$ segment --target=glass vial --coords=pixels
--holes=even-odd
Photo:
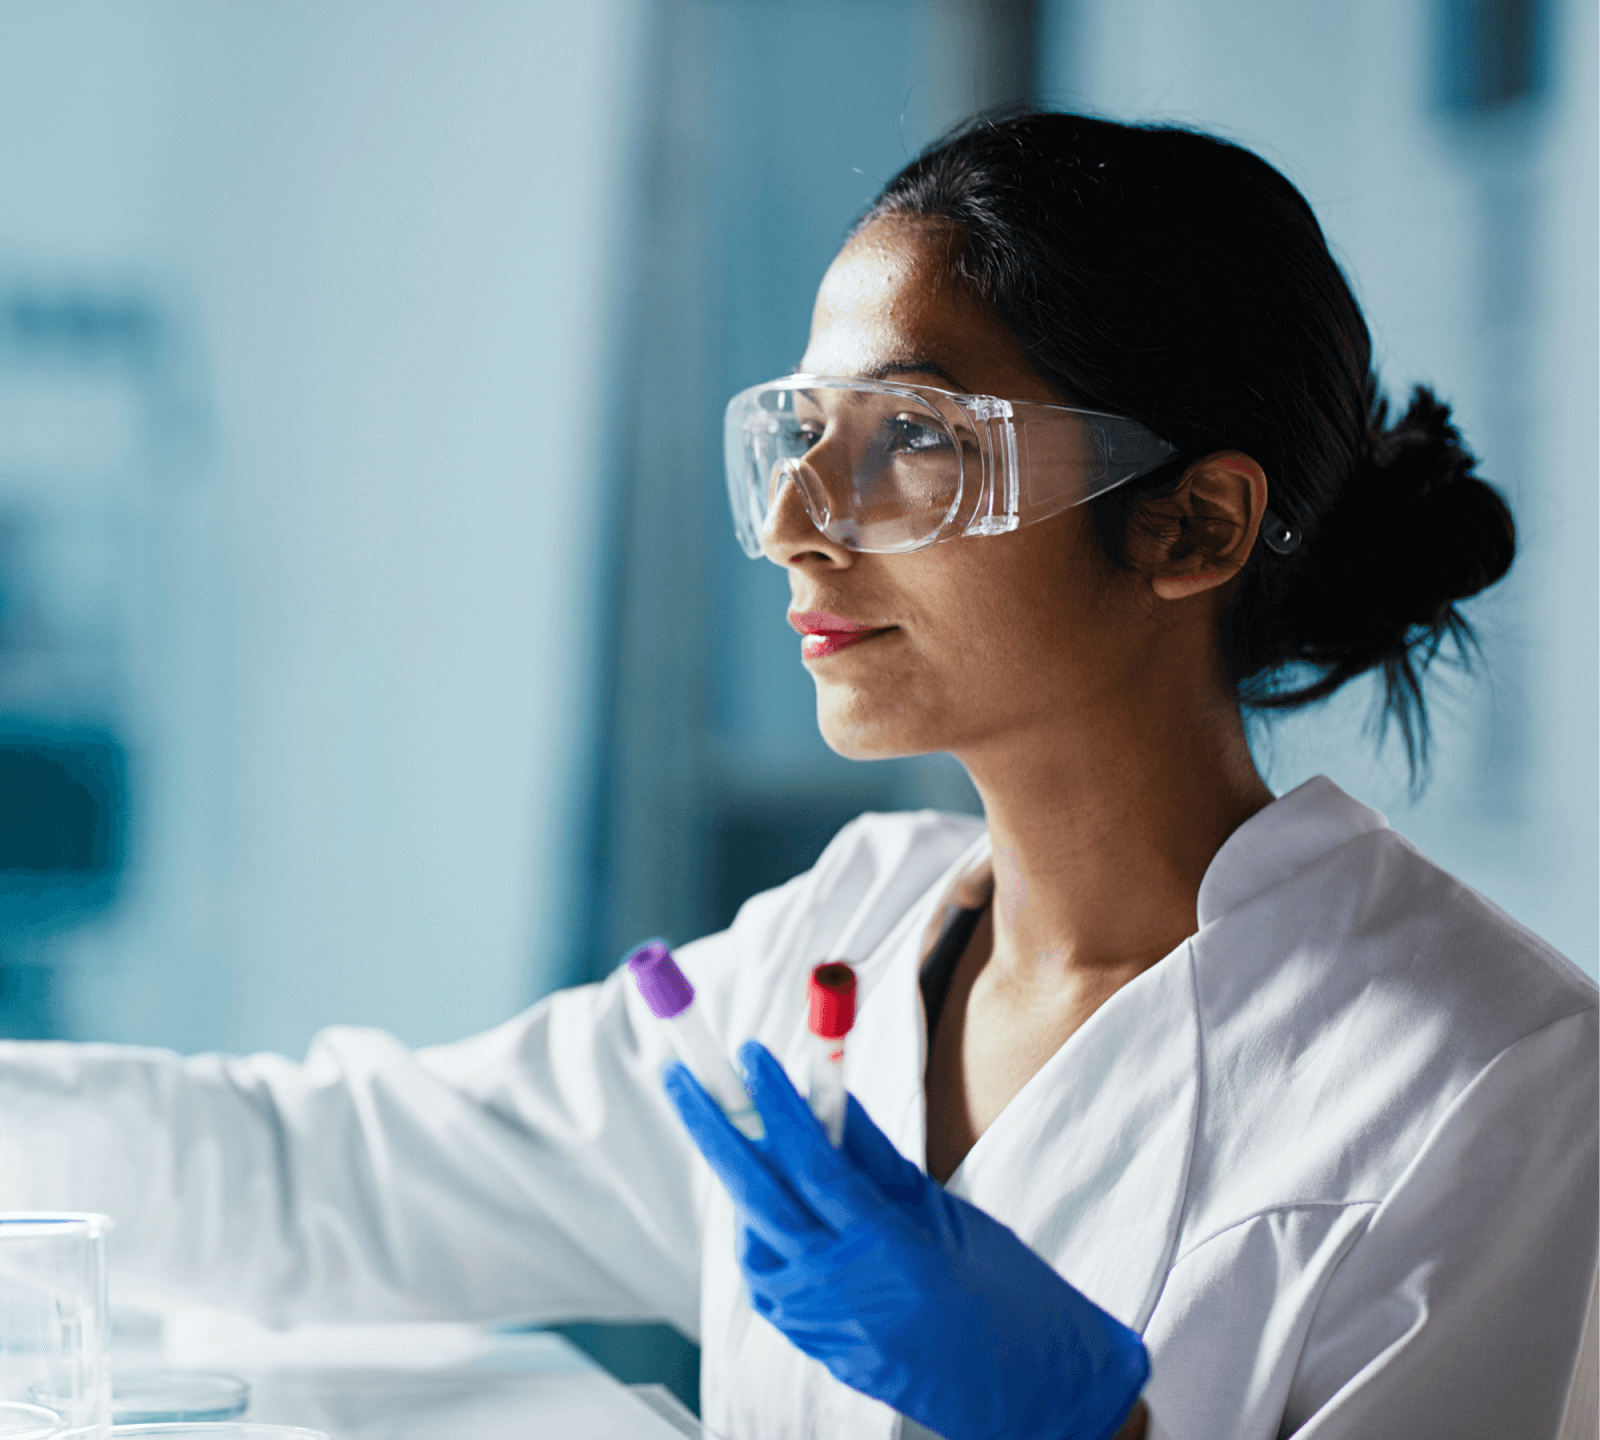
[[[842,1142],[846,1110],[846,1093],[843,1069],[847,1036],[855,1017],[857,982],[852,966],[841,962],[829,962],[814,967],[809,988],[808,1025],[811,1041],[810,1090],[808,1103],[832,1144],[837,1148]]]
[[[764,1126],[740,1077],[708,1023],[703,1010],[694,1003],[695,989],[675,962],[665,943],[654,939],[629,954],[626,963],[642,996],[654,1015],[661,1020],[679,1057],[740,1132],[753,1140],[764,1137]]]

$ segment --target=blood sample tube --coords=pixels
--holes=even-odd
[[[839,961],[815,966],[810,982],[808,1027],[811,1035],[810,1106],[834,1147],[842,1144],[846,1109],[846,1092],[843,1072],[846,1038],[855,1018],[857,982],[852,966]]]
[[[764,1137],[764,1126],[741,1079],[695,1000],[694,987],[676,964],[665,942],[655,939],[637,948],[625,960],[643,999],[663,1024],[678,1055],[736,1128],[752,1140]]]

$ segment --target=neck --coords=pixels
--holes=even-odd
[[[1161,959],[1195,930],[1199,884],[1213,856],[1233,831],[1272,799],[1250,756],[1237,704],[1230,701],[1176,715],[1130,707],[1114,719],[1101,714],[1082,728],[1009,737],[1004,745],[962,756],[984,802],[994,849],[995,893],[992,963],[1009,982],[1038,993],[1115,988]]]

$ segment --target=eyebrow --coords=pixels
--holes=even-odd
[[[920,375],[932,375],[942,380],[956,393],[968,393],[968,388],[938,362],[930,357],[913,356],[905,359],[887,361],[858,372],[855,378],[871,380],[885,380],[897,377]]]

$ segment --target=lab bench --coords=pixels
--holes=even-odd
[[[276,1332],[246,1319],[217,1312],[178,1311],[143,1333],[126,1334],[113,1348],[113,1368],[172,1367],[230,1372],[250,1382],[250,1403],[244,1419],[319,1428],[335,1440],[528,1440],[536,1435],[571,1440],[699,1440],[704,1435],[696,1418],[664,1386],[625,1386],[564,1337],[548,1331],[505,1332],[452,1324],[308,1325]]]

